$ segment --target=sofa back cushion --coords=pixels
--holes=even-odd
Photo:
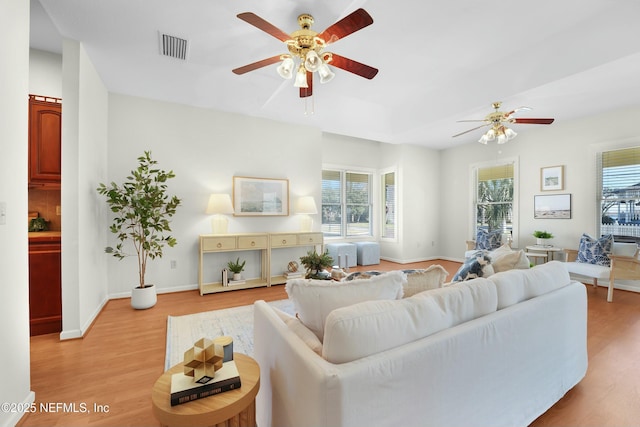
[[[322,356],[331,363],[344,363],[374,354],[417,340],[437,332],[495,311],[497,307],[497,295],[495,285],[486,279],[480,278],[442,288],[426,291],[401,300],[389,301],[370,301],[337,309],[330,313],[326,320]]]
[[[570,283],[570,279],[568,271],[564,263],[557,261],[551,261],[530,269],[522,270],[518,269],[501,272],[487,278],[495,284],[497,290],[498,304],[498,310],[502,309],[537,296],[547,293],[565,286]]]
[[[393,271],[366,279],[343,282],[324,280],[296,279],[287,281],[285,288],[290,300],[292,300],[298,317],[304,325],[312,331],[321,341],[323,340],[325,320],[330,312],[338,308],[372,300],[390,300],[402,298],[403,294],[403,285],[406,281],[405,274],[401,271]]]

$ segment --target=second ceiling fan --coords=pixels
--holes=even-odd
[[[458,120],[458,122],[483,122],[483,124],[452,136],[455,137],[462,135],[487,126],[492,127],[482,136],[478,142],[485,144],[493,139],[497,139],[498,144],[502,144],[513,138],[517,135],[513,130],[505,126],[505,124],[543,124],[548,125],[554,122],[554,118],[521,118],[511,117],[515,114],[522,111],[530,111],[531,107],[520,107],[510,111],[506,112],[499,111],[502,102],[494,102],[492,105],[495,111],[487,115],[484,119],[468,120]]]
[[[295,77],[294,85],[299,88],[300,97],[308,97],[312,95],[313,73],[318,72],[321,83],[326,83],[335,76],[328,65],[337,67],[368,79],[372,79],[378,73],[378,69],[369,66],[331,52],[324,51],[326,46],[355,32],[373,23],[373,19],[365,10],[360,8],[335,23],[320,33],[311,30],[314,20],[310,14],[303,14],[298,17],[298,22],[301,28],[290,34],[284,32],[262,18],[250,12],[240,13],[237,17],[278,39],[286,44],[289,53],[274,56],[231,70],[236,74],[240,75],[281,61],[277,70],[281,77],[288,79]],[[294,58],[299,59],[299,65],[295,64]]]

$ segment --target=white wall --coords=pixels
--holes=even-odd
[[[29,314],[28,267],[28,242],[26,221],[28,207],[27,190],[28,136],[29,19],[29,3],[22,0],[8,0],[0,3],[0,36],[4,41],[0,47],[0,55],[3,59],[3,64],[0,68],[0,91],[2,98],[0,105],[0,114],[2,121],[0,128],[0,139],[3,148],[0,157],[0,204],[5,207],[4,224],[0,224],[0,243],[2,247],[0,259],[0,325],[0,340],[2,348],[0,352],[0,401],[16,405],[33,402],[35,397],[30,390]],[[20,419],[21,413],[2,410],[0,414],[0,426],[12,426]]]
[[[63,92],[62,159],[62,278],[63,324],[62,339],[80,337],[84,334],[107,300],[107,263],[100,252],[106,241],[107,215],[98,200],[95,190],[99,182],[106,178],[107,168],[106,147],[107,143],[108,97],[106,89],[81,45],[77,42],[68,39],[63,42],[62,88]]]
[[[108,181],[121,182],[137,164],[136,158],[148,149],[163,169],[175,171],[176,178],[169,181],[169,194],[180,196],[182,203],[172,221],[173,234],[179,243],[174,247],[165,249],[163,258],[151,261],[148,267],[146,282],[155,284],[159,291],[193,288],[197,284],[198,260],[198,235],[211,233],[210,217],[205,212],[209,194],[214,193],[232,193],[233,176],[289,179],[290,203],[298,196],[311,195],[320,200],[322,148],[320,131],[313,128],[289,125],[251,117],[115,94],[109,96],[109,118]],[[294,215],[273,217],[229,217],[229,233],[299,230],[299,219]],[[136,260],[130,257],[121,261],[103,254],[108,258],[109,278],[109,294],[124,297],[137,282]],[[212,262],[220,264],[229,260],[217,258]],[[117,243],[109,232],[109,245]],[[170,263],[174,259],[178,268],[170,269]],[[320,229],[319,219],[313,224],[316,230]],[[250,277],[258,270],[245,272]]]
[[[39,95],[62,98],[62,57],[61,55],[36,49],[30,49],[29,60],[29,93]]]
[[[640,106],[597,116],[568,121],[558,120],[550,126],[529,126],[521,125],[518,129],[519,135],[513,140],[503,145],[490,144],[486,146],[475,142],[441,151],[441,224],[445,237],[440,248],[443,256],[455,259],[462,259],[466,240],[473,237],[470,186],[470,165],[479,162],[496,161],[510,157],[519,157],[519,227],[517,231],[518,247],[535,244],[535,239],[531,234],[536,230],[546,230],[554,234],[553,244],[562,247],[577,248],[579,239],[583,232],[595,235],[597,230],[598,210],[596,203],[596,163],[595,154],[598,150],[640,145],[640,133],[636,124],[640,115]],[[534,194],[572,194],[572,219],[533,219]],[[565,165],[565,187],[563,191],[540,192],[540,167]]]

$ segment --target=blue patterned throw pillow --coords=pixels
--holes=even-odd
[[[581,237],[578,250],[577,262],[599,265],[608,267],[611,265],[611,261],[607,254],[611,254],[613,243],[613,235],[609,234],[596,239],[585,233]]]
[[[477,231],[476,242],[476,249],[483,250],[491,250],[496,249],[501,246],[501,238],[502,234],[501,230],[495,230],[490,232],[480,229]]]
[[[466,259],[464,263],[456,273],[452,281],[455,282],[470,280],[479,277],[487,277],[493,273],[490,258],[486,252],[481,251],[477,251],[474,255]]]

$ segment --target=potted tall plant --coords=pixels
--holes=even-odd
[[[177,242],[175,238],[168,234],[171,230],[169,221],[182,201],[176,196],[168,196],[167,191],[167,181],[176,175],[171,171],[166,171],[157,167],[157,161],[152,159],[150,150],[138,158],[138,167],[134,169],[122,184],[112,183],[108,186],[100,182],[97,192],[106,197],[107,203],[115,216],[109,230],[116,235],[119,242],[115,247],[105,247],[106,252],[121,260],[133,254],[126,253],[124,249],[125,242],[130,241],[135,249],[138,265],[138,285],[132,291],[131,303],[133,308],[142,309],[153,307],[157,300],[155,285],[144,282],[148,259],[162,258],[164,246],[174,247]]]

